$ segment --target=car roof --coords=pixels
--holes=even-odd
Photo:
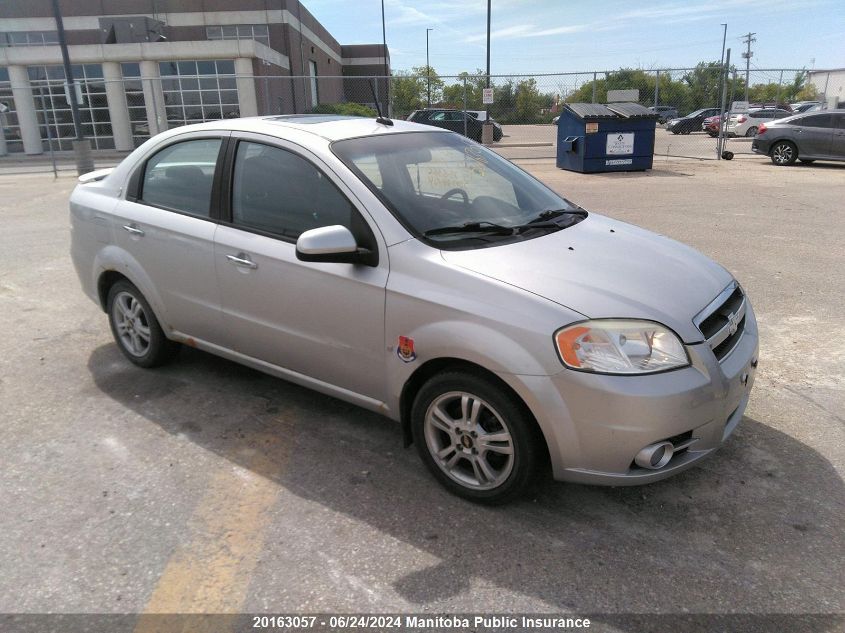
[[[834,114],[838,113],[841,114],[845,113],[845,110],[839,109],[830,109],[818,111],[796,113],[790,116],[779,119],[772,122],[774,124],[788,123],[794,120],[816,115],[823,114]]]
[[[312,115],[284,115],[217,120],[204,123],[176,128],[172,131],[223,130],[253,132],[283,137],[286,130],[309,134],[330,141],[366,136],[414,132],[445,133],[451,132],[430,126],[394,119],[392,126],[378,123],[375,118],[366,117],[316,114]]]

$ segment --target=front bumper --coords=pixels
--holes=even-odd
[[[758,356],[758,332],[753,312],[749,306],[743,335],[732,351],[719,362],[706,342],[687,346],[692,363],[689,367],[664,373],[641,376],[607,376],[565,370],[551,377],[521,376],[520,386],[514,386],[532,410],[547,440],[555,479],[583,483],[609,485],[635,485],[660,480],[686,469],[715,451],[732,434],[742,417],[754,380]],[[679,447],[690,440],[695,439],[688,447],[676,452],[667,465],[657,471],[634,465],[634,458],[641,449],[656,442],[667,440]]]

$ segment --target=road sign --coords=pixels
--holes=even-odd
[[[482,91],[482,104],[494,104],[494,88],[484,88]]]

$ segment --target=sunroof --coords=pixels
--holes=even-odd
[[[284,115],[269,117],[265,120],[287,122],[299,124],[315,124],[336,121],[354,119],[362,119],[368,117],[348,116],[346,115],[301,114],[297,115]]]

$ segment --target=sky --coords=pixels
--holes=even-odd
[[[649,69],[690,67],[701,61],[717,61],[721,58],[723,23],[728,25],[726,47],[731,48],[731,62],[745,68],[743,34],[755,31],[751,68],[826,68],[845,67],[845,0],[701,0],[691,1],[569,0],[492,0],[491,74],[529,74],[607,70],[628,67]],[[442,76],[486,67],[486,0],[385,0],[387,42],[393,71],[426,65],[426,28],[433,28],[429,36],[431,66]],[[382,41],[381,0],[304,0],[305,7],[343,44],[377,43]]]

